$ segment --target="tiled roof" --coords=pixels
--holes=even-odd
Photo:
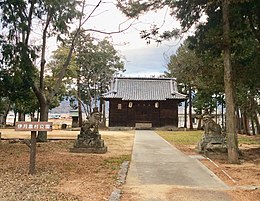
[[[111,85],[111,90],[107,93],[103,94],[104,99],[118,98],[122,98],[122,100],[156,100],[177,99],[182,100],[186,99],[186,96],[177,92],[177,84],[175,79],[171,78],[132,78],[120,77],[118,78],[114,78]]]

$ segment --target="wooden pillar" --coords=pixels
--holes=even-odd
[[[31,136],[30,151],[30,161],[29,170],[29,174],[34,175],[35,173],[36,156],[36,131],[31,131]]]

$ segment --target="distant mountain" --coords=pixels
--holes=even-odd
[[[63,100],[58,107],[54,108],[48,112],[53,113],[59,113],[57,114],[69,113],[72,108],[70,106],[70,102],[67,100]]]
[[[71,110],[73,110],[72,106],[71,108],[70,106],[70,102],[67,100],[63,100],[58,107],[54,108],[53,109],[49,111],[49,113],[54,114],[69,114]],[[108,114],[108,110],[109,106],[108,101],[106,101],[106,107],[105,105],[106,113],[107,114]],[[85,112],[83,108],[82,107],[83,113]],[[99,105],[99,101],[98,100],[97,105]],[[92,107],[94,107],[93,105]]]

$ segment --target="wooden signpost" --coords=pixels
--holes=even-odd
[[[31,131],[31,138],[30,142],[26,141],[25,140],[26,145],[30,148],[30,157],[29,174],[33,175],[34,173],[35,175],[36,154],[36,132],[39,131],[52,131],[52,122],[16,122],[15,130],[18,131]]]

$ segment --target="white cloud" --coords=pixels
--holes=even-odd
[[[122,51],[122,54],[124,54],[126,58],[125,67],[126,71],[123,75],[129,75],[148,76],[155,75],[157,76],[162,74],[167,70],[166,68],[167,64],[169,61],[168,59],[170,55],[174,54],[176,52],[177,46],[172,46],[174,47],[164,45],[160,45],[157,47],[151,46],[147,46],[142,48],[126,50]]]
[[[168,9],[164,9],[157,12],[150,12],[140,17],[133,24],[129,29],[121,33],[107,35],[92,31],[90,32],[93,37],[101,39],[108,37],[111,41],[116,49],[126,58],[125,65],[126,72],[123,74],[126,75],[147,76],[156,75],[161,75],[166,70],[166,66],[168,62],[168,57],[176,52],[176,50],[179,45],[178,41],[164,42],[160,45],[154,43],[147,45],[146,41],[140,38],[140,30],[149,30],[152,24],[157,24],[163,30],[169,30],[179,25],[172,17],[168,15]],[[96,11],[93,16],[86,21],[84,28],[87,29],[93,29],[106,32],[114,32],[119,30],[119,24],[121,29],[128,27],[133,20],[125,21],[128,19],[115,7],[115,0],[105,2],[104,0],[100,7]],[[50,45],[47,50],[47,57],[49,58],[52,53],[57,47],[55,38],[51,38],[49,43]],[[85,14],[88,15],[94,7],[98,4],[99,0],[87,0],[88,5]]]
[[[176,52],[177,47],[179,46],[178,41],[167,42],[160,45],[154,44],[147,45],[146,41],[140,38],[140,30],[148,30],[152,24],[155,24],[163,30],[169,30],[173,28],[179,27],[179,23],[170,16],[167,8],[155,12],[150,11],[150,12],[138,18],[130,28],[122,33],[107,35],[92,32],[92,35],[96,37],[104,38],[104,36],[109,36],[115,47],[126,59],[125,65],[126,71],[124,75],[138,75],[142,76],[159,75],[163,73],[166,69],[165,67],[168,62],[167,58],[172,54]],[[115,1],[109,1],[109,2],[101,4],[94,17],[91,18],[87,23],[85,28],[89,28],[109,32],[117,31],[120,25],[122,29],[129,26],[129,24],[134,20],[130,20],[122,24],[120,24],[128,19],[115,7]],[[91,4],[96,5],[99,0],[90,0]]]

